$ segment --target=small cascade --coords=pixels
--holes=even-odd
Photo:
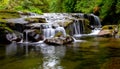
[[[90,14],[90,16],[93,16],[94,20],[94,24],[92,25],[96,28],[101,28],[102,25],[101,24],[99,17],[93,14]]]
[[[26,38],[25,43],[28,43],[28,32],[30,31],[25,30],[25,35],[26,33],[25,40]]]
[[[80,24],[78,20],[75,20],[74,24],[75,34],[82,34],[80,33],[81,31],[81,30],[79,26],[80,26]]]
[[[59,26],[58,24],[58,26],[54,26],[54,29],[52,24],[44,24],[44,26],[42,30],[43,30],[43,34],[45,38],[49,38],[54,37],[57,32],[61,32],[64,36],[66,36],[66,32],[64,28]]]
[[[55,29],[53,29],[51,25],[45,25],[48,26],[44,29],[43,30],[44,37],[47,38],[54,37],[55,33]]]
[[[45,13],[43,14],[45,15],[41,16],[45,18],[47,23],[37,23],[37,27],[39,28],[40,26],[40,31],[41,31],[44,38],[44,39],[49,38],[50,38],[54,37],[56,33],[61,32],[65,37],[66,35],[66,29],[65,31],[66,26],[68,30],[67,32],[69,32],[69,35],[74,36],[79,36],[77,35],[81,36],[81,35],[90,33],[91,30],[90,29],[88,33],[87,31],[88,31],[88,27],[86,23],[85,24],[86,20],[84,19],[88,19],[90,22],[90,26],[93,26],[93,28],[97,29],[101,27],[101,25],[99,17],[97,17],[97,16],[93,14],[89,14],[75,13],[69,13],[71,14],[67,13]],[[26,35],[25,42],[28,42],[29,41],[27,36],[28,36],[29,31],[25,31]],[[96,34],[96,30],[93,30],[91,34]],[[71,21],[71,23],[67,22],[65,21]],[[33,16],[37,17],[36,16],[36,15],[33,14]],[[65,23],[67,24],[64,24]],[[87,26],[87,29],[86,28]]]
[[[29,32],[34,31],[32,30],[24,30],[24,41],[25,43],[29,43],[29,39],[28,36]]]
[[[75,19],[73,25],[72,23],[69,27],[70,30],[71,28],[71,32],[70,35],[78,35],[83,34],[85,30],[84,29],[84,21],[79,19]]]
[[[96,28],[93,30],[92,31],[90,34],[87,35],[96,35],[100,32],[100,28]]]

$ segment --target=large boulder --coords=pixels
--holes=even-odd
[[[55,37],[46,39],[44,42],[47,44],[58,45],[62,45],[70,43],[74,41],[72,37],[71,36],[67,36],[63,37],[65,36],[61,36],[59,37]]]
[[[115,25],[106,25],[104,26],[103,26],[101,30],[98,34],[98,36],[104,36],[111,37],[116,35],[118,31],[118,27]]]

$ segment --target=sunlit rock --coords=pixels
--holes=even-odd
[[[116,35],[118,31],[118,27],[115,25],[105,25],[107,26],[103,26],[101,30],[98,34],[98,36],[102,36],[111,37]]]

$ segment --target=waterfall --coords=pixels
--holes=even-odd
[[[100,21],[99,17],[93,14],[89,14],[92,16],[93,16],[94,20],[94,25],[92,25],[96,27],[94,28],[100,28],[102,26]]]
[[[79,19],[75,19],[73,24],[70,25],[69,28],[71,30],[70,35],[80,35],[84,33],[84,21]]]
[[[37,24],[39,28],[40,26],[40,31],[42,31],[42,35],[43,33],[45,40],[46,38],[50,38],[54,37],[57,32],[61,32],[65,37],[66,35],[66,29],[65,31],[64,27],[68,27],[68,31],[71,36],[77,35],[81,35],[86,34],[87,29],[86,28],[87,26],[85,22],[86,22],[85,19],[88,19],[90,22],[90,26],[94,26],[92,27],[96,29],[101,27],[101,25],[99,17],[97,17],[97,16],[93,14],[89,14],[75,13],[69,13],[71,14],[67,13],[44,13],[43,17],[45,18],[47,23],[42,23],[40,24],[41,25]],[[69,20],[73,21],[69,24],[69,22],[67,26],[67,24],[68,23],[64,21],[68,21],[66,20],[71,21]],[[26,30],[26,42],[28,41],[27,34],[28,33]],[[96,32],[96,30],[93,31],[91,32],[94,33],[94,31]],[[35,14],[34,16],[36,17]],[[65,22],[66,24],[64,24]]]
[[[55,33],[55,29],[52,28],[51,24],[47,24],[49,25],[45,25],[43,30],[43,34],[45,38],[47,38],[54,37]]]
[[[64,28],[59,26],[56,26],[54,29],[51,24],[48,24],[47,26],[46,24],[43,30],[43,34],[45,38],[49,38],[54,37],[57,32],[61,32],[64,36],[66,36],[66,32]]]
[[[80,30],[81,32],[79,25],[79,21],[77,20],[75,20],[74,25],[75,30],[75,34],[80,34]]]
[[[64,27],[58,26],[60,25],[56,23],[62,22],[60,23],[62,23],[62,26],[63,26],[63,22],[65,19],[66,14],[64,13],[44,13],[44,17],[45,15],[46,21],[49,23],[45,24],[44,23],[43,34],[45,38],[49,38],[54,37],[54,36],[57,32],[61,32],[64,36],[66,36],[66,32],[64,28]],[[55,25],[55,26],[54,27],[54,25]]]
[[[25,43],[28,43],[28,35],[29,31],[27,30],[23,31],[25,32],[25,37],[24,35]]]

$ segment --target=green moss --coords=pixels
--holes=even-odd
[[[72,22],[73,24],[73,20],[69,20],[69,21],[64,22],[63,26],[65,27],[69,26]],[[61,22],[61,24],[62,24],[62,23]]]
[[[26,21],[32,22],[39,23],[39,19],[37,18],[25,18]]]
[[[85,28],[84,29],[86,30],[83,32],[87,34],[91,32],[91,30],[92,29],[88,28],[88,26],[90,23],[91,22],[87,19],[85,19],[84,22],[84,26]]]
[[[7,27],[6,23],[0,23],[0,33],[5,33],[7,31],[12,33],[14,31],[8,27]]]
[[[13,10],[0,10],[0,16],[1,14],[0,19],[6,19],[15,18],[19,18],[20,17],[19,13]]]
[[[63,32],[57,32],[54,37],[58,37],[64,34],[61,33]]]
[[[114,25],[106,25],[102,27],[102,30],[107,30],[110,29],[108,30],[112,29],[111,30],[116,28],[118,26]]]

